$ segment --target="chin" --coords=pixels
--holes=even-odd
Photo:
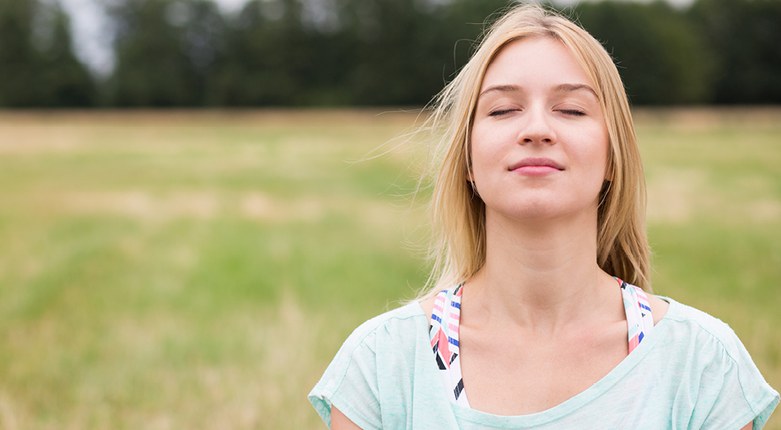
[[[525,201],[510,205],[487,206],[487,214],[493,213],[504,218],[520,221],[536,221],[555,218],[561,215],[561,208],[557,208],[555,204],[547,204],[543,202]]]
[[[584,217],[596,219],[597,209],[597,204],[596,199],[592,202],[564,202],[554,199],[538,199],[526,198],[514,204],[491,206],[487,205],[486,210],[487,217],[492,213],[503,218],[509,219],[520,222],[527,222],[538,223],[546,221],[562,220],[569,218],[575,219]]]

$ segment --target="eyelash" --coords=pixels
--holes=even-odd
[[[586,116],[585,112],[579,110],[573,109],[564,109],[559,111],[565,114],[579,117],[582,116]],[[500,110],[493,111],[489,113],[489,116],[493,117],[505,115],[506,114],[517,110],[519,109],[502,109]]]
[[[518,110],[516,109],[502,109],[494,111],[493,111],[489,113],[489,116],[493,117],[498,116],[502,116],[502,115]]]

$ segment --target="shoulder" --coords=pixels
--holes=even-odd
[[[407,334],[406,338],[410,338],[409,334],[411,329],[427,328],[428,321],[424,312],[418,302],[410,302],[402,306],[376,316],[366,321],[357,327],[349,336],[345,341],[342,347],[343,350],[351,350],[371,342],[379,336],[383,338],[393,337],[397,334],[403,333]]]
[[[326,371],[324,378],[337,385],[342,378],[358,367],[365,370],[377,368],[377,357],[383,351],[390,349],[395,350],[399,354],[403,354],[408,350],[415,348],[415,343],[418,338],[428,331],[428,320],[417,302],[411,302],[405,305],[386,312],[370,319],[359,325],[345,340]]]
[[[669,309],[670,304],[667,302],[652,294],[648,294],[648,298],[654,320],[654,324],[658,324],[658,322],[662,320],[667,313]]]
[[[427,317],[431,315],[433,310],[434,303],[436,299],[436,295],[431,295],[419,300],[419,304],[423,312]]]
[[[674,383],[675,392],[693,401],[691,419],[695,428],[738,428],[748,422],[753,421],[755,428],[761,428],[779,401],[778,393],[770,387],[753,361],[749,353],[730,326],[717,318],[694,308],[664,297],[669,303],[669,310],[657,327],[661,335],[657,340],[658,351],[665,359],[657,362],[657,366],[664,369]]]
[[[649,307],[653,318],[653,324],[656,325],[664,318],[669,308],[669,302],[665,301],[651,293],[646,291],[642,288],[619,279],[624,296],[625,303],[625,307],[627,298],[630,303],[635,301],[642,307]]]
[[[662,319],[668,323],[676,326],[675,331],[682,335],[686,334],[690,341],[712,344],[714,348],[722,349],[732,357],[738,357],[743,350],[743,346],[733,329],[725,322],[705,312],[690,306],[680,303],[668,298],[657,299],[666,303],[668,307],[667,311]]]
[[[389,385],[388,379],[395,378],[398,366],[388,366],[387,361],[394,358],[398,360],[413,355],[420,340],[427,336],[428,321],[418,303],[412,302],[372,318],[358,326],[347,338],[329,365],[319,381],[309,394],[309,400],[325,422],[330,424],[331,414],[331,406],[335,405],[342,413],[359,426],[366,429],[382,427],[382,417],[380,405],[386,397],[384,386]]]
[[[667,311],[657,325],[666,332],[666,342],[668,348],[678,347],[698,356],[703,357],[723,356],[726,362],[740,363],[751,360],[748,353],[735,332],[727,323],[703,311],[669,298],[658,298],[667,304]]]

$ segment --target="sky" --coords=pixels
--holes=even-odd
[[[110,43],[106,35],[110,33],[107,22],[101,11],[99,4],[101,0],[59,0],[70,15],[76,55],[95,73],[100,76],[107,76],[113,68],[114,61]],[[223,11],[228,13],[238,11],[247,0],[214,0]],[[671,4],[682,7],[691,4],[693,0],[666,0]],[[567,6],[578,2],[580,0],[555,0],[555,3]],[[652,0],[624,0],[631,1],[648,2]]]

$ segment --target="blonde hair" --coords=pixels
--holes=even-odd
[[[474,275],[484,264],[486,252],[485,205],[473,190],[469,180],[471,165],[469,140],[480,87],[487,68],[502,48],[511,42],[527,37],[551,37],[563,43],[571,52],[594,85],[606,122],[609,139],[607,170],[608,180],[600,195],[597,232],[597,263],[603,270],[650,292],[649,267],[649,250],[645,230],[645,187],[643,170],[628,101],[620,76],[611,58],[599,42],[583,29],[564,17],[535,5],[521,5],[509,9],[486,32],[472,57],[456,76],[433,100],[433,111],[426,125],[441,132],[434,163],[434,188],[431,204],[434,240],[431,252],[435,263],[422,296],[428,296],[438,289],[462,282]]]

